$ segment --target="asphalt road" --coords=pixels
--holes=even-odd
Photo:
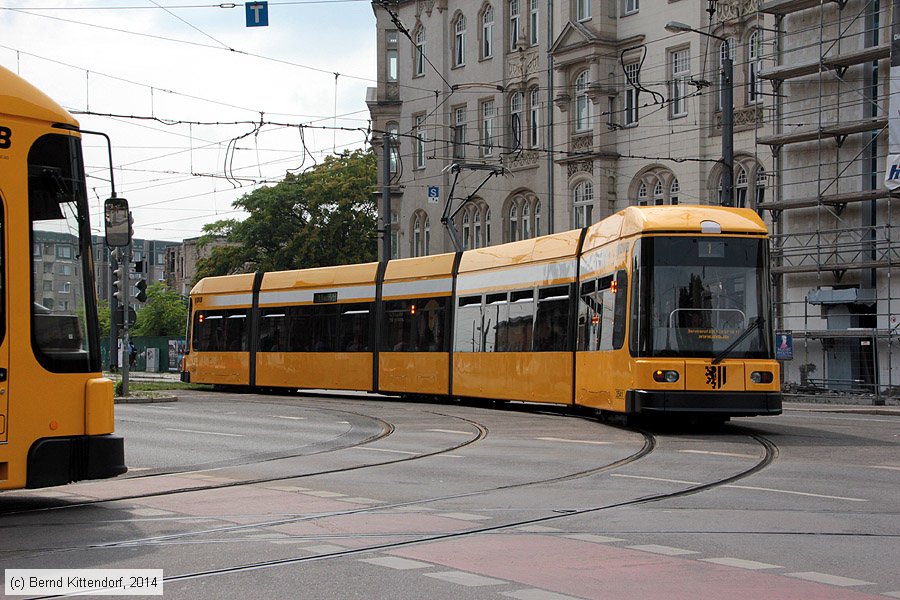
[[[125,436],[129,475],[118,479],[0,495],[0,555],[4,569],[162,569],[166,598],[439,599],[553,600],[582,599],[853,599],[900,597],[900,571],[896,560],[900,539],[900,416],[789,410],[780,417],[735,420],[718,430],[623,429],[582,417],[543,411],[356,398],[242,395],[189,392],[174,403],[117,405],[117,431]]]

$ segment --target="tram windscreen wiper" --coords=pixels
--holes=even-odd
[[[727,347],[717,354],[712,361],[711,365],[715,365],[721,362],[733,350],[753,332],[763,326],[764,322],[764,318],[760,315]]]

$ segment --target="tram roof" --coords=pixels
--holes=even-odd
[[[451,276],[455,253],[445,253],[443,254],[401,259],[392,259],[388,264],[385,276],[385,281],[394,281],[438,278]]]
[[[490,246],[464,252],[460,263],[459,274],[493,268],[539,262],[550,262],[575,257],[577,250],[581,230],[572,230],[495,246]]]
[[[262,280],[261,291],[268,291],[286,289],[332,287],[366,284],[374,284],[376,279],[378,263],[343,265],[286,271],[267,272]]]
[[[208,277],[202,279],[191,289],[191,295],[241,293],[252,292],[254,273],[242,274],[222,276]]]
[[[62,123],[78,127],[78,121],[57,103],[38,89],[17,75],[0,65],[0,114],[36,119],[53,123]]]

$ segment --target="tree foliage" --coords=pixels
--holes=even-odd
[[[131,329],[131,334],[135,336],[151,336],[182,337],[186,336],[186,327],[188,311],[184,298],[161,282],[150,285],[147,289],[148,300],[137,312],[137,319],[135,327]]]
[[[250,213],[244,221],[229,219],[206,225],[200,245],[224,238],[226,245],[213,248],[209,256],[198,261],[198,279],[207,276],[250,272],[256,270],[270,271],[369,262],[377,259],[376,212],[373,191],[376,185],[376,161],[373,151],[356,150],[327,158],[315,167],[301,174],[288,173],[282,182],[274,186],[257,189],[235,201],[232,206]]]

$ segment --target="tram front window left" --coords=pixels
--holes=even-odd
[[[756,238],[716,237],[648,237],[639,241],[635,250],[635,292],[632,309],[631,349],[634,356],[710,357],[726,348],[749,327],[754,326],[760,317],[769,324],[765,240]],[[734,358],[772,358],[770,325],[765,325],[746,337],[728,356]]]
[[[77,138],[59,134],[47,134],[35,141],[28,154],[28,193],[32,245],[36,250],[32,254],[32,343],[36,357],[47,370],[54,372],[88,372],[100,370],[96,304],[92,281],[91,242],[81,149]],[[45,293],[46,272],[44,263],[70,265],[71,278],[60,281],[50,279],[49,293]]]

